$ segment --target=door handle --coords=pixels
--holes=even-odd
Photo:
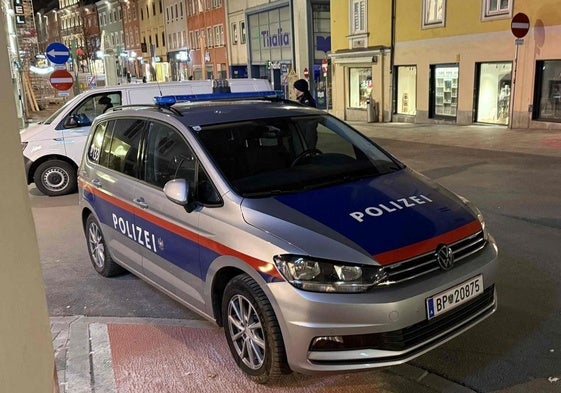
[[[97,178],[93,178],[91,182],[95,187],[100,188],[102,187],[102,181]]]
[[[136,197],[138,198],[133,199],[133,202],[137,205],[144,209],[146,209],[148,208],[148,204],[145,202],[144,198],[140,197]]]

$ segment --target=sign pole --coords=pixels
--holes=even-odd
[[[519,46],[524,43],[523,37],[528,33],[530,26],[529,18],[526,14],[522,13],[517,13],[513,18],[511,22],[511,31],[516,38],[515,43],[515,49],[514,66],[512,84],[510,101],[509,116],[509,128],[512,129],[515,99],[516,78]]]
[[[524,39],[515,39],[515,52],[513,72],[512,85],[510,100],[509,121],[509,128],[512,129],[513,127],[512,125],[513,119],[515,96],[516,84],[517,68],[518,56],[519,46],[523,43]]]

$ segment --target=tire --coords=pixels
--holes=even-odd
[[[284,344],[279,326],[272,307],[266,296],[257,283],[249,275],[243,274],[233,278],[226,286],[222,302],[222,314],[226,339],[235,362],[252,381],[261,384],[275,383],[281,375],[290,373],[286,358]]]
[[[75,168],[70,164],[61,160],[48,160],[39,165],[35,171],[34,176],[34,182],[37,188],[44,194],[50,196],[60,196],[75,192],[77,188],[77,176]]]
[[[94,216],[90,214],[87,219],[85,229],[86,240],[90,259],[95,270],[101,275],[107,277],[112,277],[124,273],[126,270],[114,262],[109,253],[100,225]]]

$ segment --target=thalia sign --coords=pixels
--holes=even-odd
[[[276,32],[271,34],[270,30],[265,30],[261,31],[262,41],[262,47],[274,47],[289,46],[291,45],[290,34],[289,32],[283,32],[282,28],[278,28]]]

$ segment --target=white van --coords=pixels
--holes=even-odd
[[[210,94],[220,81],[204,80],[192,81],[123,85],[97,88],[81,93],[69,101],[46,120],[32,125],[21,132],[21,140],[25,164],[27,184],[34,183],[41,192],[50,196],[66,195],[77,190],[77,171],[89,129],[94,119],[111,107],[139,104],[153,104],[155,96],[195,94]],[[244,79],[227,80],[232,92],[241,91],[271,90],[271,85],[267,80]]]

